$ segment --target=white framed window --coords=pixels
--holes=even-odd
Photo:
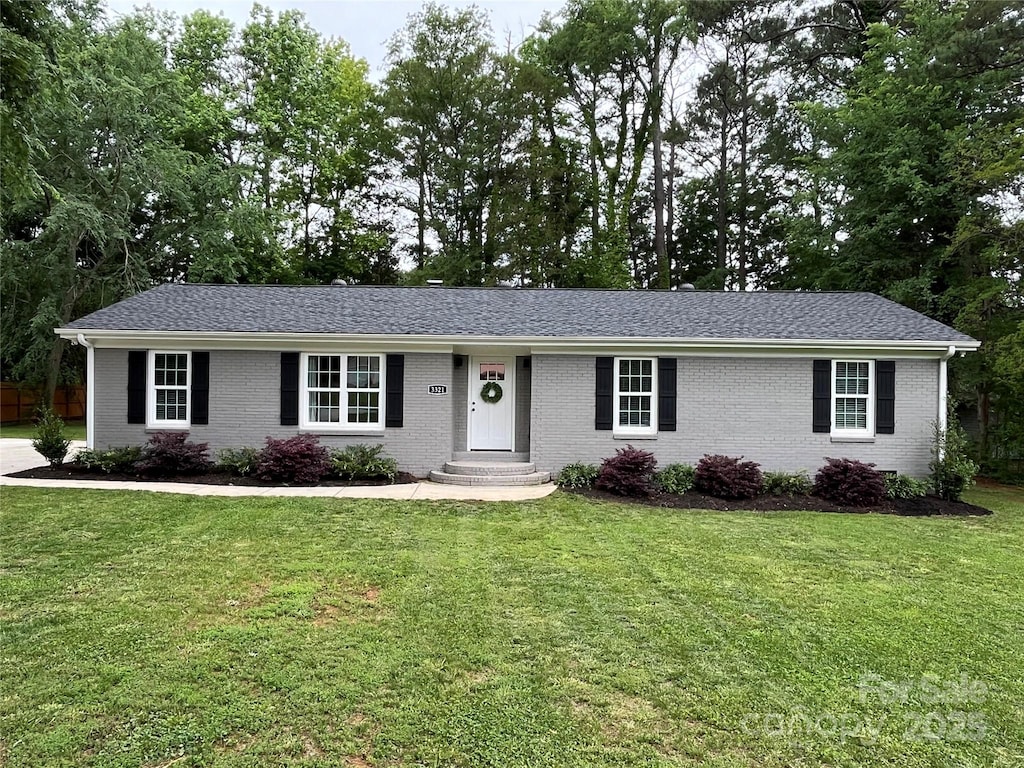
[[[166,351],[150,350],[148,357],[148,390],[147,426],[158,428],[189,428],[190,420],[191,353],[186,351]]]
[[[655,358],[614,358],[615,387],[613,432],[621,434],[648,435],[657,433],[657,408],[656,375],[657,367]]]
[[[874,435],[874,360],[832,360],[832,435],[837,436],[861,437]]]
[[[384,429],[384,375],[383,356],[376,354],[326,354],[304,353],[301,357],[300,384],[300,426],[304,428],[351,431]]]

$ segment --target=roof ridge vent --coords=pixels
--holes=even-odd
[[[679,286],[679,290],[684,291],[695,291],[695,286],[691,283],[684,283]]]
[[[428,286],[435,286],[433,287],[443,286],[445,280],[437,278],[430,278],[425,281]]]
[[[347,286],[347,282],[340,278],[336,278],[331,281],[331,286]]]

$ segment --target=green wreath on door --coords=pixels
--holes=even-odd
[[[502,387],[496,381],[489,381],[483,385],[480,394],[480,398],[485,402],[489,404],[496,404],[502,399],[503,393]]]

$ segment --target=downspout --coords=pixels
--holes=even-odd
[[[89,449],[94,449],[95,415],[95,352],[94,345],[86,339],[85,334],[79,333],[77,337],[77,343],[84,347],[87,352],[86,391],[86,444]]]
[[[943,436],[943,442],[938,445],[938,459],[942,460],[944,451],[943,445],[947,427],[947,417],[948,399],[947,395],[948,383],[948,373],[947,366],[948,360],[956,354],[956,345],[950,345],[944,355],[940,358],[939,363],[938,406],[937,421],[939,434]]]

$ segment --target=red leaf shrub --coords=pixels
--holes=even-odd
[[[763,486],[763,476],[758,463],[750,461],[743,462],[741,457],[737,458],[721,455],[704,455],[697,465],[694,484],[696,489],[704,493],[723,499],[750,499],[761,493]]]
[[[883,474],[874,468],[874,464],[844,458],[840,459],[826,457],[827,464],[821,467],[815,477],[814,486],[814,494],[836,504],[854,506],[873,506],[881,503],[886,496],[886,488]]]
[[[208,444],[188,442],[188,432],[158,432],[151,435],[147,444],[143,447],[141,456],[132,466],[141,475],[167,477],[177,475],[199,474],[207,471],[211,463],[208,454]]]
[[[284,439],[275,439],[267,436],[265,447],[261,450],[256,462],[256,475],[260,480],[288,483],[316,483],[331,472],[331,468],[328,450],[320,444],[317,435],[306,434]]]
[[[641,497],[651,495],[653,488],[653,477],[658,462],[652,453],[627,446],[626,448],[618,449],[615,456],[604,459],[595,484],[595,488],[624,496]]]

